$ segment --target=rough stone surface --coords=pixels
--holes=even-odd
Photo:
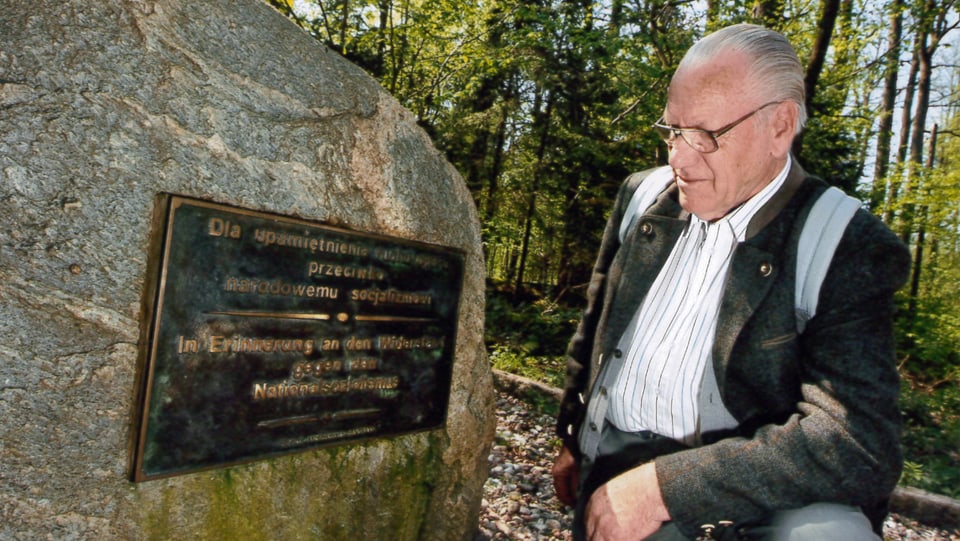
[[[260,0],[155,1],[49,0],[0,2],[0,539],[470,539],[475,532],[495,420],[491,376],[482,343],[483,267],[477,215],[463,182],[405,110],[360,70],[328,51]],[[337,226],[460,248],[468,253],[447,429],[354,445],[310,451],[238,466],[137,484],[128,481],[138,352],[143,343],[143,295],[156,194],[163,191],[320,221]]]

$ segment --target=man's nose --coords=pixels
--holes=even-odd
[[[668,162],[671,167],[676,170],[689,166],[701,159],[701,154],[692,148],[683,138],[678,136],[674,141],[674,144],[670,147],[668,155]]]

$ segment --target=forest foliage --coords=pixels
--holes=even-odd
[[[910,246],[914,259],[911,282],[900,294],[897,324],[908,456],[907,482],[957,496],[960,483],[960,265],[960,114],[957,106],[958,72],[953,48],[958,20],[956,1],[940,0],[470,0],[266,0],[324,44],[363,68],[414,114],[466,180],[480,215],[490,289],[488,322],[494,359],[508,359],[520,371],[543,363],[554,371],[580,306],[605,221],[618,186],[628,173],[664,163],[665,151],[651,126],[661,115],[667,81],[686,48],[705,32],[736,22],[753,22],[779,30],[791,40],[805,66],[810,122],[793,150],[799,161],[809,171],[857,196]]]

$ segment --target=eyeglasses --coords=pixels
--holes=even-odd
[[[761,110],[769,106],[781,103],[783,101],[773,101],[765,104],[750,112],[729,124],[717,130],[712,131],[696,128],[681,128],[661,123],[663,119],[654,124],[654,126],[670,150],[674,148],[678,136],[682,138],[691,148],[700,153],[712,153],[718,150],[719,146],[717,139],[737,126]]]

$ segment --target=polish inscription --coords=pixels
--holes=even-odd
[[[287,217],[245,210],[177,196],[167,196],[161,246],[148,352],[142,364],[141,408],[132,476],[136,482],[327,445],[439,428],[446,419],[464,256],[458,251],[410,241],[357,233]]]

